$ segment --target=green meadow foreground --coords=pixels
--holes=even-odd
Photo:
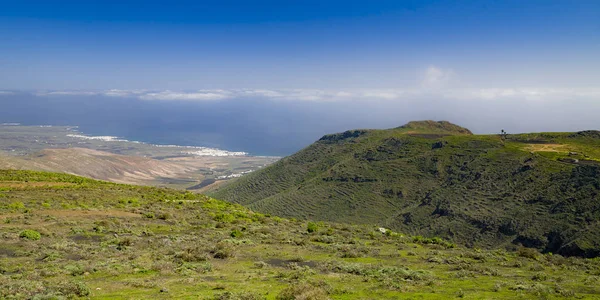
[[[388,231],[382,234],[376,226],[347,225],[336,223],[315,223],[255,213],[241,206],[230,204],[201,195],[176,190],[107,183],[64,174],[23,171],[0,171],[0,299],[127,298],[254,299],[442,299],[453,298],[476,299],[600,299],[600,260],[542,254],[533,249],[521,248],[513,252],[464,248],[438,238],[426,238]]]

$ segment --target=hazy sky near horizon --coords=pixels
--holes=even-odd
[[[168,143],[184,142],[263,154],[290,154],[326,133],[354,128],[387,128],[422,119],[447,119],[479,133],[497,132],[501,128],[514,132],[600,129],[600,0],[533,0],[477,1],[424,0],[420,1],[314,1],[136,1],[5,1],[0,8],[0,121],[32,124],[55,123],[87,126],[90,133],[116,135]],[[179,139],[171,138],[177,130]]]

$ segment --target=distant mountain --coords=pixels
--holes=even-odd
[[[448,122],[421,121],[386,130],[352,130],[341,133],[326,135],[312,145],[266,168],[224,185],[212,193],[214,197],[246,205],[256,211],[297,218],[370,224],[388,227],[408,233],[444,237],[466,245],[486,248],[499,247],[513,248],[520,244],[553,253],[591,257],[600,255],[600,132],[506,134],[490,135],[474,135],[467,129]]]

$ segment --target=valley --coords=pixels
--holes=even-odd
[[[263,157],[251,156],[241,152],[231,152],[211,148],[167,145],[154,145],[107,136],[87,136],[77,131],[76,127],[56,126],[21,126],[16,124],[0,125],[0,168],[38,170],[69,173],[112,182],[170,187],[181,189],[193,188],[205,180],[214,179],[215,185],[246,172],[254,171],[276,161],[279,157]]]

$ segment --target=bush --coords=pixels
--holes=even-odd
[[[84,274],[85,272],[85,270],[79,265],[67,265],[63,268],[68,272],[69,275],[74,276],[80,276]]]
[[[323,235],[325,236],[319,236],[312,238],[312,241],[317,242],[328,244],[331,244],[336,242],[335,238],[331,236]]]
[[[63,295],[70,296],[85,297],[90,295],[90,289],[82,282],[65,282],[60,285],[58,289]]]
[[[158,214],[157,218],[161,220],[166,220],[171,218],[170,214],[165,212],[160,212],[162,213]]]
[[[533,275],[532,280],[535,281],[544,281],[548,279],[548,276],[546,274],[542,273],[537,273]]]
[[[235,216],[231,214],[227,213],[217,213],[214,217],[213,219],[218,222],[228,223],[232,223],[235,219]]]
[[[269,266],[270,265],[265,262],[261,261],[258,261],[254,263],[254,267],[260,269],[261,269],[265,268]]]
[[[317,224],[313,222],[309,222],[307,226],[307,230],[309,233],[313,233],[318,231],[318,226]]]
[[[25,206],[23,202],[14,202],[8,205],[8,207],[9,209],[14,210],[18,210],[25,209]]]
[[[225,293],[217,295],[212,299],[217,300],[260,300],[265,299],[265,297],[259,294],[250,292],[243,292],[239,293],[229,292],[225,292]]]
[[[131,238],[127,237],[123,238],[122,238],[116,241],[117,249],[118,250],[124,250],[128,247],[133,245],[133,242]]]
[[[413,238],[413,242],[428,245],[428,244],[435,245],[439,245],[447,249],[454,248],[455,248],[455,244],[452,243],[444,240],[438,237],[428,238],[421,236],[414,236]]]
[[[235,255],[235,248],[231,243],[220,241],[211,252],[212,253],[214,258],[220,259],[224,259],[234,257]]]
[[[279,293],[276,299],[281,300],[294,300],[298,299],[309,300],[322,300],[329,299],[325,290],[319,287],[306,283],[301,283],[299,284],[294,284],[290,285],[283,290]]]
[[[230,234],[231,237],[234,238],[242,237],[243,234],[242,233],[240,230],[234,229]]]
[[[41,239],[41,235],[39,232],[32,230],[31,230],[27,229],[29,230],[24,230],[20,233],[19,237],[31,240],[39,240]]]
[[[184,262],[203,262],[209,260],[209,256],[207,252],[203,249],[198,247],[188,247],[190,248],[186,248],[181,251],[176,253],[174,256],[177,260],[180,260]]]
[[[536,249],[523,247],[520,247],[517,252],[518,256],[528,258],[530,259],[537,260],[539,253]]]

